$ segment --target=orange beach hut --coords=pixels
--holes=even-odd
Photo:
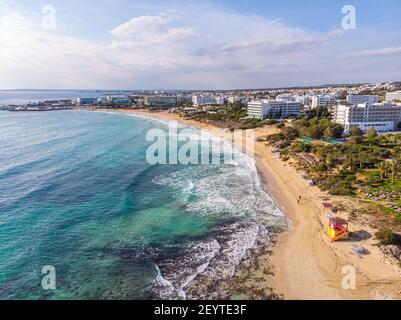
[[[348,225],[348,222],[344,219],[337,217],[333,217],[329,219],[329,224],[327,228],[326,234],[332,242],[342,239],[344,239],[348,237],[350,233]]]
[[[334,205],[328,202],[322,202],[322,204],[323,212],[328,211],[327,216],[329,220],[329,223],[325,233],[329,238],[331,242],[337,241],[338,240],[347,238],[350,234],[348,222],[344,219],[339,217],[336,217],[333,211],[334,207]]]

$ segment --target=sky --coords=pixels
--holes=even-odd
[[[401,81],[401,1],[397,0],[329,0],[242,0],[195,1],[191,0],[45,0],[0,0],[0,89],[189,89],[232,89],[265,88],[343,83]],[[355,9],[355,16],[350,10],[350,6]]]

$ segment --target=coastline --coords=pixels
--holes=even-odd
[[[274,276],[264,276],[266,287],[272,288],[275,293],[282,294],[287,299],[401,299],[401,274],[399,266],[384,258],[372,238],[359,242],[371,253],[360,258],[350,252],[351,242],[347,241],[334,243],[330,243],[323,234],[324,227],[327,223],[325,214],[320,208],[321,201],[343,201],[343,198],[329,196],[316,187],[310,186],[293,167],[277,158],[270,147],[261,142],[255,141],[255,161],[260,178],[267,190],[272,194],[290,222],[289,228],[280,234],[269,257],[273,267]],[[209,124],[183,119],[177,115],[165,112],[152,112],[140,110],[118,110],[117,112],[134,113],[163,120],[172,120],[201,129],[206,129],[217,135],[222,136],[221,129]],[[343,270],[344,266],[353,266],[356,271],[356,289],[345,290],[342,288]],[[255,140],[260,136],[264,136],[274,132],[277,128],[269,126],[255,130]],[[352,231],[368,229],[368,227],[352,223]],[[301,203],[297,204],[299,195],[303,196]]]

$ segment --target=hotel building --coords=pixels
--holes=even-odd
[[[319,95],[317,96],[313,96],[312,99],[312,108],[323,107],[330,109],[334,106],[336,105],[337,100],[335,96],[331,95]]]
[[[95,105],[97,102],[97,98],[88,98],[82,97],[84,98],[79,98],[77,99],[77,103],[82,106],[83,105]]]
[[[303,114],[303,104],[296,102],[285,101],[267,100],[263,100],[259,101],[250,101],[247,105],[247,109],[248,117],[261,119],[274,117],[277,118],[285,118],[291,116],[299,116]]]
[[[126,107],[130,106],[130,100],[127,98],[118,98],[113,100],[113,105],[119,107]]]
[[[361,95],[349,94],[351,95],[347,95],[347,102],[352,105],[364,104],[366,103],[370,105],[370,106],[374,104],[379,102],[379,96],[375,95]]]
[[[291,95],[285,94],[281,94],[276,97],[276,101],[289,101],[294,102],[296,98]]]
[[[192,102],[192,95],[182,94],[177,94],[177,103],[188,103]]]
[[[198,95],[194,95],[192,98],[193,105],[196,106],[211,104],[215,104],[216,102],[216,100],[214,96]]]
[[[295,98],[295,102],[298,102],[304,105],[308,105],[309,101],[309,97],[307,96],[296,96]]]
[[[359,127],[361,130],[366,131],[371,128],[375,129],[379,132],[386,132],[395,130],[401,121],[401,106],[388,103],[378,103],[371,105],[367,103],[352,106],[350,105],[338,105],[335,109],[333,120],[338,123],[343,125],[346,132],[350,131],[352,127]]]
[[[224,105],[225,103],[225,98],[220,96],[215,98],[215,103],[218,105]]]
[[[395,101],[401,101],[401,91],[398,91],[394,92],[390,92],[386,93],[386,101],[390,102]]]
[[[236,102],[241,102],[242,98],[241,100],[241,97],[235,96],[231,96],[227,98],[227,101],[232,104],[234,104]]]
[[[145,99],[145,105],[149,106],[153,106],[158,107],[165,106],[163,107],[173,106],[177,104],[177,97],[175,96],[146,96]]]

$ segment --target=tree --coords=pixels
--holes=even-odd
[[[381,179],[382,182],[385,174],[386,174],[387,170],[387,166],[385,162],[384,161],[380,162],[380,163],[376,165],[379,171]]]
[[[242,101],[235,101],[234,103],[229,106],[234,110],[241,110],[242,106],[243,106],[241,102]]]
[[[296,142],[292,144],[291,149],[292,151],[297,153],[300,152],[307,152],[307,153],[311,151],[311,145],[306,143],[302,141],[296,141]]]
[[[341,138],[342,134],[343,134],[344,130],[343,126],[339,124],[334,124],[328,127],[327,127],[324,133],[324,136],[327,138]]]
[[[358,144],[362,142],[362,137],[357,135],[352,135],[349,139],[349,143],[352,144]]]
[[[387,165],[388,165],[388,170],[391,176],[392,182],[394,185],[395,177],[400,169],[401,169],[401,160],[397,160],[393,159],[394,160],[389,161]]]
[[[371,128],[367,130],[367,137],[370,138],[375,138],[378,134],[376,130],[377,129]]]
[[[356,169],[356,163],[354,158],[348,157],[344,163],[344,167],[350,169],[351,171],[355,171]]]
[[[359,169],[363,169],[363,165],[368,161],[367,156],[367,154],[363,152],[357,153],[359,154],[354,155],[355,162],[359,165]]]
[[[323,131],[319,126],[313,125],[311,127],[307,127],[302,130],[304,132],[302,132],[304,136],[312,138],[319,139],[323,136]]]
[[[361,136],[363,135],[363,131],[358,127],[352,127],[350,131],[352,137],[353,136]]]
[[[331,116],[331,115],[327,107],[326,107],[319,106],[315,108],[307,111],[305,118],[308,120],[316,118],[328,118],[328,120]]]
[[[293,140],[299,137],[299,133],[297,129],[290,127],[286,126],[281,129],[281,132],[285,138],[285,139],[289,140]]]
[[[319,118],[330,118],[331,115],[327,107],[320,107],[320,106],[316,108],[316,117]]]

